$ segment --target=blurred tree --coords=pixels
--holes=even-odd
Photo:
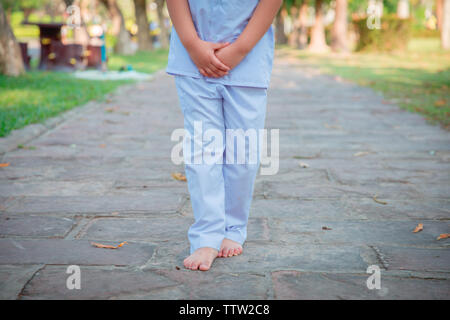
[[[441,36],[441,45],[443,49],[448,50],[450,49],[450,0],[443,0],[442,9],[442,15]]]
[[[277,14],[275,18],[275,40],[277,44],[286,44],[287,42],[287,37],[285,33],[285,18],[287,14],[286,9],[286,1],[283,1],[283,3]]]
[[[439,30],[441,30],[442,26],[442,22],[443,12],[442,10],[443,6],[443,1],[445,0],[437,0],[436,3],[436,11],[437,25]]]
[[[112,33],[117,36],[117,40],[115,45],[114,50],[117,54],[130,55],[135,51],[131,45],[131,36],[125,27],[125,23],[123,15],[116,1],[117,0],[100,0],[101,3],[105,5],[111,17],[113,24]]]
[[[410,13],[410,9],[409,0],[398,0],[397,9],[397,16],[402,19],[406,19],[409,18]]]
[[[307,24],[308,4],[308,0],[291,0],[289,4],[291,8],[291,16],[293,20],[293,29],[289,37],[289,44],[294,47],[301,49],[306,48],[308,39],[307,29],[306,22]]]
[[[19,6],[22,11],[24,15],[24,21],[27,22],[31,13],[37,9],[41,9],[42,8],[49,2],[51,2],[48,0],[19,0],[21,1],[17,1]]]
[[[335,0],[335,18],[332,29],[332,35],[331,46],[334,51],[348,52],[348,45],[347,41],[348,25],[347,17],[348,13],[348,5],[347,0]]]
[[[25,72],[20,48],[12,31],[9,22],[8,22],[1,1],[0,4],[0,74],[3,74],[11,76],[17,76]]]
[[[136,23],[138,27],[138,34],[137,32],[138,44],[139,50],[144,51],[149,51],[153,49],[152,40],[150,35],[149,24],[147,16],[147,5],[146,0],[134,0],[135,15]]]
[[[311,40],[308,49],[313,52],[318,52],[318,53],[327,51],[328,47],[326,43],[324,23],[323,5],[325,0],[315,0],[315,21],[311,31]]]
[[[10,19],[12,11],[17,7],[17,1],[13,0],[0,0],[0,4],[2,4],[4,12],[5,12],[8,23],[10,23]]]
[[[155,2],[157,6],[157,10],[158,22],[160,30],[160,43],[162,48],[168,48],[169,46],[169,33],[168,26],[166,23],[166,16],[164,13],[165,0],[156,0]]]

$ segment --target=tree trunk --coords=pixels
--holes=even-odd
[[[399,0],[397,6],[397,14],[398,18],[403,19],[408,19],[409,17],[410,12],[409,4],[409,0]]]
[[[439,30],[443,29],[442,28],[443,9],[443,1],[445,0],[437,0],[436,3],[436,11],[437,25]]]
[[[293,23],[293,30],[289,37],[289,44],[294,47],[299,49],[303,49],[307,47],[308,37],[306,24],[307,22],[307,15],[308,5],[307,1],[303,0],[298,8],[294,7],[291,9],[295,9],[291,13],[292,17],[296,17]]]
[[[12,31],[8,22],[4,10],[0,1],[0,74],[11,76],[17,76],[24,73],[25,71],[20,48]]]
[[[299,14],[298,16],[299,9],[294,5],[292,5],[291,7],[290,14],[291,18],[292,16],[292,30],[290,34],[288,36],[288,42],[289,46],[296,48],[298,47],[299,31],[298,18]]]
[[[308,43],[308,30],[307,26],[308,10],[308,5],[307,1],[304,0],[300,6],[298,22],[299,22],[299,33],[298,48],[300,49],[304,49],[307,47]]]
[[[443,2],[442,13],[442,17],[441,38],[441,45],[443,49],[448,50],[450,49],[450,0],[445,0]]]
[[[113,31],[112,29],[113,35],[118,27],[117,40],[116,44],[114,50],[117,54],[128,55],[134,54],[135,50],[132,46],[131,36],[125,27],[125,22],[122,14],[116,0],[100,0],[106,7],[112,19],[113,23]]]
[[[285,25],[284,26],[284,21],[286,14],[286,10],[283,5],[279,10],[275,18],[275,36],[276,44],[286,44],[288,40],[284,31]]]
[[[149,24],[147,16],[147,9],[146,0],[134,0],[135,13],[136,23],[138,27],[138,34],[137,32],[138,44],[139,50],[145,51],[149,51],[153,48],[151,39],[150,35]]]
[[[77,1],[73,1],[73,5],[80,7],[80,13],[79,11],[80,17],[80,25],[76,27],[73,29],[74,39],[75,43],[80,44],[86,47],[88,45],[90,37],[86,27],[84,16],[85,16],[87,8],[87,4],[86,0],[75,0]]]
[[[156,0],[158,21],[160,29],[160,43],[162,48],[168,48],[169,46],[169,32],[168,27],[166,24],[166,17],[164,13],[164,9],[165,1],[163,0]]]
[[[323,19],[323,12],[322,8],[323,0],[315,0],[315,22],[312,28],[311,37],[311,42],[308,48],[310,51],[319,53],[326,52],[328,48],[326,42],[325,35],[325,31]]]
[[[348,6],[347,0],[336,0],[335,16],[335,20],[332,29],[332,42],[331,46],[333,51],[342,52],[348,52],[347,34],[348,32],[348,24],[347,20]]]

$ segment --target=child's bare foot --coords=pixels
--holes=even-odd
[[[242,246],[238,243],[232,240],[225,238],[222,243],[218,255],[218,257],[230,257],[234,256],[239,255],[243,252],[243,250]]]
[[[207,247],[203,247],[198,249],[184,260],[184,264],[185,268],[192,270],[198,270],[205,271],[209,270],[214,260],[218,256],[218,251],[215,249]]]

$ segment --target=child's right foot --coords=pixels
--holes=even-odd
[[[185,268],[192,270],[198,270],[205,271],[209,270],[214,260],[218,256],[218,251],[215,249],[207,247],[203,247],[198,249],[184,260],[184,264]]]

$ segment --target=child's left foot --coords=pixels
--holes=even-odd
[[[218,255],[218,257],[230,257],[240,255],[243,251],[243,250],[242,246],[238,243],[232,240],[225,238],[222,243]]]

